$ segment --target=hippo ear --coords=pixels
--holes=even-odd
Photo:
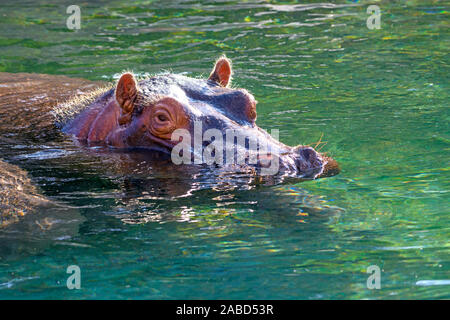
[[[222,57],[218,59],[216,63],[214,68],[209,77],[209,81],[210,80],[214,81],[225,87],[227,87],[231,81],[232,73],[231,61],[223,55]]]
[[[131,73],[126,73],[121,76],[118,82],[116,89],[115,94],[116,99],[119,105],[122,109],[124,113],[129,114],[133,109],[138,90],[137,83],[134,77]]]

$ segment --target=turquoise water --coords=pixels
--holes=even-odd
[[[324,150],[339,162],[343,172],[334,178],[251,188],[217,188],[199,183],[192,177],[175,177],[166,172],[148,176],[105,171],[105,162],[113,166],[116,155],[99,155],[68,143],[26,142],[20,148],[1,145],[2,158],[27,170],[47,197],[70,206],[80,220],[77,230],[35,245],[30,242],[0,259],[0,298],[65,299],[97,298],[198,299],[353,299],[450,298],[449,158],[449,6],[442,1],[375,1],[381,10],[381,29],[369,30],[366,25],[368,1],[340,1],[334,3],[255,1],[205,1],[203,5],[188,1],[81,1],[81,30],[69,31],[65,25],[67,1],[4,1],[0,7],[0,71],[61,74],[95,80],[111,80],[126,68],[142,74],[167,70],[192,76],[208,75],[216,58],[224,53],[234,62],[234,85],[248,89],[258,100],[258,125],[265,129],[280,129],[280,140],[287,144],[315,144],[323,134]],[[82,272],[81,290],[66,289],[66,267],[77,264]],[[381,290],[368,290],[366,269],[373,264],[381,268]],[[0,243],[3,249],[11,243]]]

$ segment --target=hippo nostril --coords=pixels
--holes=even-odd
[[[299,172],[306,176],[310,176],[313,177],[322,170],[323,164],[322,158],[313,148],[304,146],[299,146],[294,149],[294,154],[296,154],[295,159],[295,163]]]
[[[316,156],[316,152],[313,149],[309,148],[304,148],[300,150],[300,154],[306,161],[310,161]]]

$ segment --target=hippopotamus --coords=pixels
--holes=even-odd
[[[73,164],[79,163],[79,155],[98,158],[98,164],[91,170],[95,172],[105,170],[110,175],[124,178],[125,200],[139,190],[155,197],[183,197],[201,189],[227,190],[241,184],[245,187],[261,183],[260,169],[271,166],[273,162],[277,162],[276,171],[269,178],[268,185],[294,179],[313,179],[335,175],[340,172],[337,162],[307,145],[287,146],[256,125],[257,114],[255,97],[246,90],[231,86],[233,72],[230,60],[224,56],[217,60],[208,78],[193,78],[178,74],[162,73],[140,79],[130,72],[123,73],[115,84],[111,84],[51,75],[0,73],[0,153],[4,161],[0,160],[0,223],[1,228],[16,231],[16,222],[29,220],[31,228],[45,231],[62,230],[55,221],[64,221],[59,215],[67,216],[67,208],[46,198],[33,184],[26,172],[13,164],[22,164],[17,146],[52,145],[64,148],[76,148],[70,138],[82,146],[74,155]],[[207,150],[215,161],[221,157],[226,159],[231,148],[232,159],[242,158],[244,162],[222,164],[199,157],[199,145],[201,156]],[[229,139],[228,132],[245,134],[245,138],[240,143],[238,134]],[[256,148],[251,148],[253,139],[257,141]],[[54,161],[71,161],[66,157]]]
[[[57,123],[63,132],[88,145],[102,145],[121,150],[136,149],[170,154],[174,160],[183,157],[181,163],[210,164],[219,163],[212,161],[204,161],[202,155],[208,149],[213,160],[223,160],[233,147],[230,159],[243,159],[239,164],[254,169],[258,174],[261,168],[268,168],[276,161],[276,170],[273,174],[310,179],[335,175],[340,171],[335,160],[320,153],[310,146],[300,145],[292,147],[282,143],[256,125],[257,113],[257,102],[252,94],[245,89],[230,87],[233,74],[231,61],[223,55],[216,62],[211,73],[207,79],[193,78],[178,74],[163,73],[140,79],[131,72],[122,73],[116,85],[97,90],[87,98],[71,100],[56,107],[53,112],[57,119]],[[239,137],[234,136],[230,139],[224,136],[231,132],[238,135],[243,133],[245,137],[238,146]],[[259,142],[252,145],[252,140]],[[266,152],[260,152],[263,148]]]

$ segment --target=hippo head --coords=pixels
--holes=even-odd
[[[221,57],[216,63],[208,79],[197,79],[175,74],[161,74],[139,81],[130,73],[123,74],[115,87],[104,94],[83,111],[72,121],[67,124],[64,130],[89,143],[104,143],[115,148],[139,148],[157,150],[183,157],[185,163],[191,160],[195,163],[203,163],[202,152],[207,149],[214,160],[220,160],[229,165],[231,159],[239,159],[254,168],[269,167],[273,162],[277,162],[276,172],[305,178],[314,178],[333,175],[339,172],[337,164],[333,159],[326,157],[308,146],[291,147],[283,144],[256,125],[256,100],[246,89],[230,88],[232,73],[231,62],[225,57]],[[268,152],[261,152],[262,148]]]

